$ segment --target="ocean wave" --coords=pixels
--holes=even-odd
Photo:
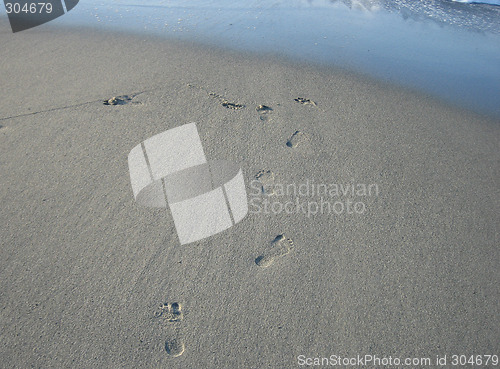
[[[392,13],[398,13],[405,19],[413,19],[419,21],[432,21],[441,25],[446,26],[447,25],[462,28],[479,32],[487,32],[500,34],[500,0],[483,0],[479,1],[469,0],[422,0],[418,1],[412,0],[330,0],[330,3],[342,3],[350,8],[362,9],[368,11],[376,11],[383,9]],[[309,0],[312,4],[315,0]]]
[[[476,4],[482,4],[495,5],[499,5],[500,7],[500,0],[484,0],[480,1],[472,0],[451,0],[451,1],[463,3]]]

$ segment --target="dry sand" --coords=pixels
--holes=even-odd
[[[447,105],[426,96],[338,70],[296,64],[271,57],[246,55],[177,42],[82,30],[65,31],[45,26],[13,35],[5,22],[0,24],[0,203],[0,367],[16,368],[298,368],[297,356],[314,357],[370,355],[381,357],[431,357],[456,354],[499,354],[499,342],[499,122]],[[188,122],[197,122],[207,158],[240,162],[248,183],[258,177],[268,184],[335,183],[378,184],[379,196],[364,197],[365,214],[252,214],[225,232],[181,247],[169,211],[137,207],[133,199],[127,163],[128,151],[148,137]],[[103,105],[103,101],[122,95],[120,104]]]

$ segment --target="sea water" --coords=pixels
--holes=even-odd
[[[463,0],[269,0],[240,1],[228,0],[116,0],[110,1],[82,0],[73,11],[54,21],[62,24],[91,26],[101,30],[114,29],[149,34],[242,50],[277,54],[308,62],[339,66],[422,91],[463,107],[500,118],[500,0],[467,1]]]

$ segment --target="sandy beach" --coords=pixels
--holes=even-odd
[[[500,351],[499,235],[500,121],[443,103],[428,96],[339,69],[300,64],[273,55],[255,55],[189,43],[78,28],[69,29],[46,26],[13,34],[4,18],[0,24],[0,203],[0,368],[304,368],[307,359],[336,357],[429,358],[435,368],[437,357],[460,355],[498,355]],[[222,233],[181,246],[169,210],[139,207],[132,194],[127,157],[132,148],[153,135],[195,121],[207,158],[235,161],[243,170],[251,210],[245,219]],[[321,201],[342,202],[343,212],[313,210]],[[349,214],[345,207],[347,202],[362,203]],[[352,368],[384,367],[367,362]],[[328,192],[315,192],[311,184],[322,185]],[[266,201],[275,207],[264,211],[261,204]],[[120,104],[103,104],[115,96]],[[281,190],[303,187],[302,193]],[[258,192],[260,182],[268,191]]]

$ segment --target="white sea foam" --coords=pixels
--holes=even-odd
[[[480,1],[468,0],[451,0],[451,1],[463,3],[478,4],[484,4],[495,5],[499,5],[500,7],[500,0],[484,0]]]

